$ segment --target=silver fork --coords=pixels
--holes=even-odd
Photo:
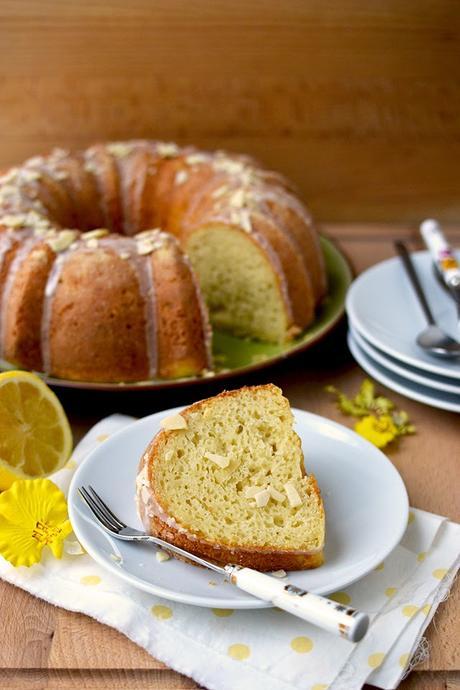
[[[147,543],[151,543],[175,554],[186,558],[198,564],[221,574],[239,588],[321,628],[354,642],[360,641],[366,633],[369,625],[368,615],[321,596],[310,593],[287,582],[258,571],[235,564],[220,565],[204,559],[159,538],[128,526],[118,518],[102,499],[92,486],[78,488],[80,495],[100,525],[115,538],[127,541]]]

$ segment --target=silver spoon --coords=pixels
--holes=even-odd
[[[416,341],[419,346],[430,354],[439,357],[450,359],[460,357],[460,343],[447,334],[436,324],[422,288],[413,263],[409,253],[404,243],[400,241],[396,241],[394,245],[403,263],[405,269],[416,294],[423,311],[426,319],[429,325],[417,336]]]

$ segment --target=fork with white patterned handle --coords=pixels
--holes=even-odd
[[[222,566],[207,560],[156,537],[128,526],[119,519],[91,486],[79,488],[79,494],[101,526],[115,538],[135,542],[151,543],[223,575],[233,584],[252,595],[276,606],[327,631],[337,634],[353,642],[359,642],[366,634],[369,624],[368,615],[321,596],[310,593],[294,585],[255,570],[234,564]]]

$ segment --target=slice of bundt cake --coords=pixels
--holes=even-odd
[[[198,555],[223,563],[235,563],[266,571],[281,569],[290,570],[318,567],[323,561],[325,518],[321,496],[314,476],[305,474],[300,438],[293,429],[293,416],[287,400],[276,386],[269,384],[227,392],[191,405],[179,414],[163,420],[162,429],[154,438],[141,459],[137,481],[137,497],[140,516],[147,531]]]

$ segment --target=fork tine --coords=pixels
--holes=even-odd
[[[90,492],[92,496],[96,501],[101,511],[117,525],[120,530],[128,526],[120,520],[110,509],[107,505],[102,499],[91,485],[88,486]]]
[[[84,487],[80,487],[78,490],[82,498],[98,521],[99,521],[104,528],[110,531],[114,532],[118,532],[119,528],[115,524],[109,520],[99,508],[96,502]]]

